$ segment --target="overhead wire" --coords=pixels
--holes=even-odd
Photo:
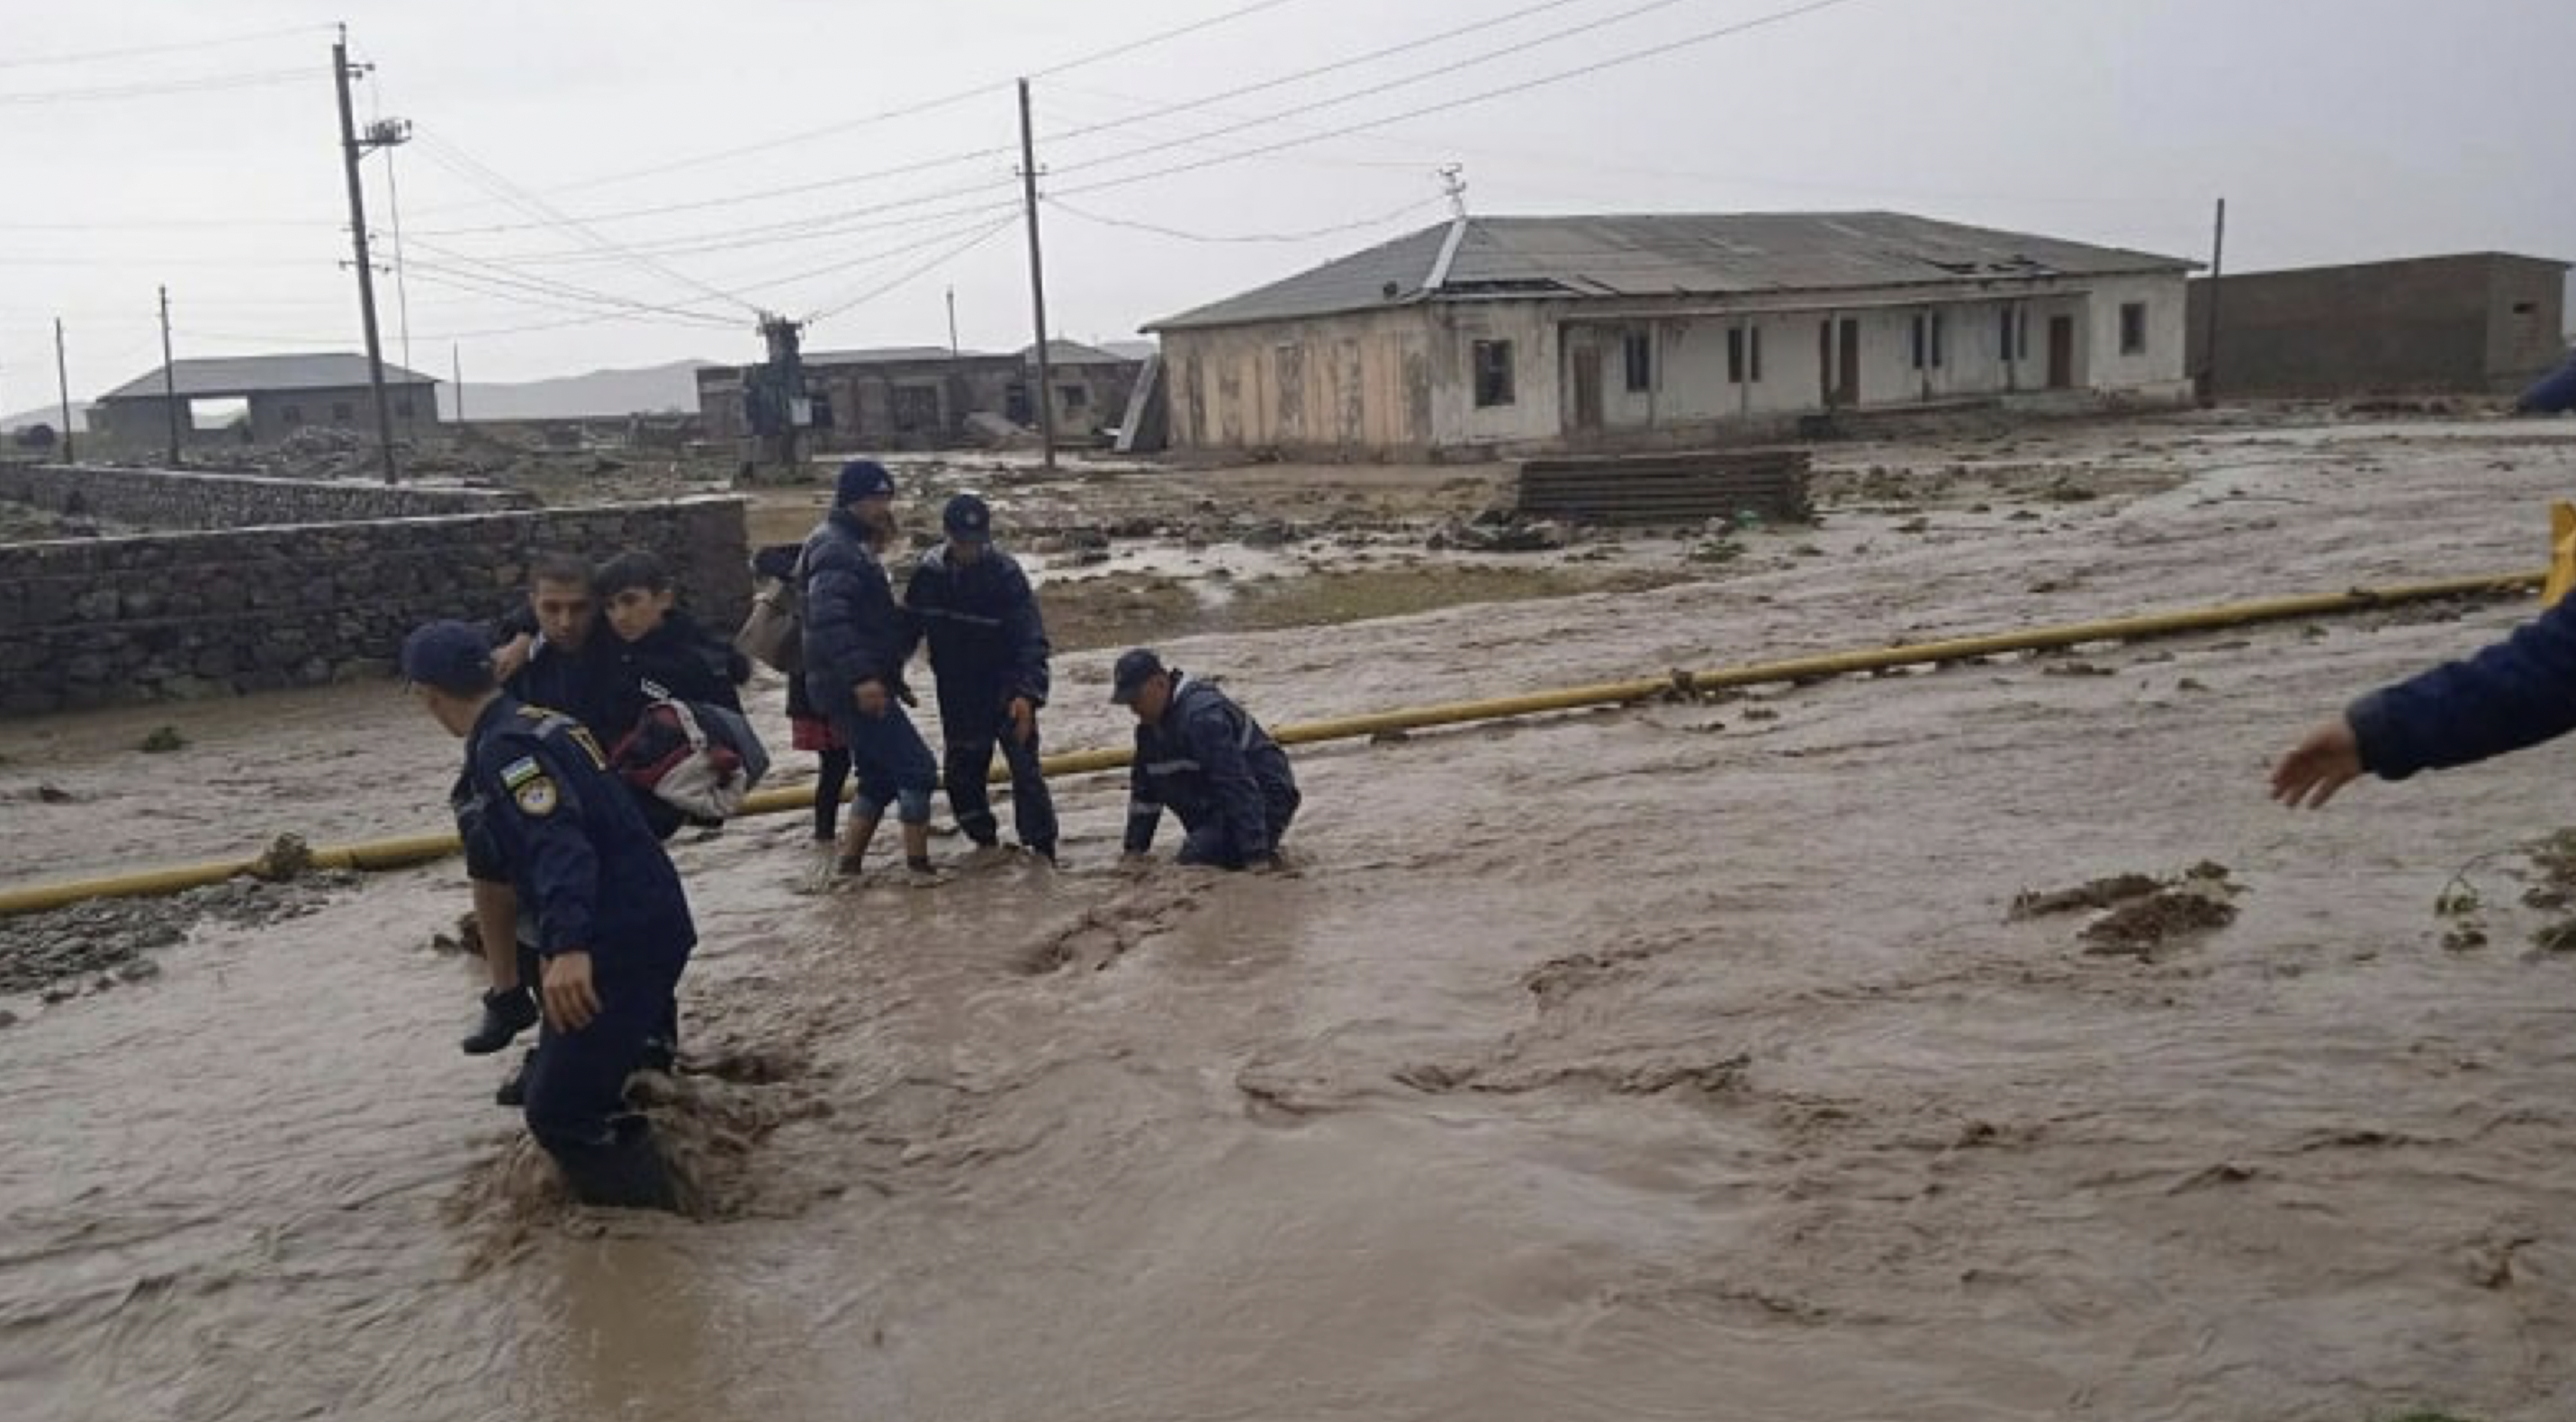
[[[1052,197],[1043,199],[1047,206],[1088,222],[1111,227],[1136,230],[1201,244],[1283,244],[1304,242],[1384,225],[1427,209],[1444,205],[1446,200],[1439,197],[1421,199],[1371,217],[1298,232],[1280,233],[1212,234],[1200,233],[1132,219],[1123,219],[1093,212]]]
[[[1858,0],[1811,0],[1802,4],[1533,78],[1316,133],[1280,140],[1237,152],[1062,188],[1058,196],[1110,189],[1242,161],[1333,138],[1368,132],[1415,119],[1549,86],[1631,64],[1657,58],[1819,12],[1862,2]],[[1168,143],[1058,169],[1060,173],[1104,166],[1174,145]],[[1285,117],[1323,106],[1309,103],[1270,117]],[[1267,120],[1254,120],[1216,132],[1235,131]]]
[[[746,144],[555,186],[556,194],[590,190],[691,169],[945,109],[1010,88],[1007,80],[996,79],[927,99],[865,115]],[[1184,37],[1290,4],[1298,0],[1257,0],[1237,8],[1119,44],[1110,45],[1031,72],[1027,78],[1044,78],[1135,53]],[[977,157],[1009,152],[1005,149],[979,151]],[[424,211],[458,210],[454,207]]]
[[[892,279],[842,301],[817,309],[803,319],[807,324],[815,324],[845,313],[891,292],[957,259],[1018,224],[1018,217],[1012,217],[991,225],[958,245]]]
[[[0,57],[0,69],[69,65],[113,59],[126,59],[166,53],[193,52],[308,34],[331,32],[334,26],[308,23],[296,26],[189,41],[180,41],[67,54],[46,54]]]
[[[69,89],[0,92],[0,105],[14,106],[156,97],[283,85],[291,83],[317,81],[326,76],[306,68]]]

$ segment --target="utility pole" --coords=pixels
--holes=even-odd
[[[165,410],[167,416],[170,466],[175,470],[181,466],[181,426],[182,408],[178,402],[175,389],[175,366],[172,347],[167,290],[166,285],[159,288],[159,313],[161,337],[165,360],[164,367]]]
[[[461,344],[451,343],[452,388],[454,392],[455,423],[462,428],[466,421],[466,389],[461,372]]]
[[[2217,200],[2211,271],[2208,287],[2207,322],[2199,397],[2203,408],[2214,407],[2217,401],[2218,359],[2226,213],[2226,200],[2222,197]]]
[[[1056,468],[1056,438],[1048,328],[1046,316],[1043,267],[1029,80],[1024,78],[1017,82],[1021,126],[1022,166],[1036,343],[1034,349],[1037,371],[1036,399],[1042,444],[1043,468],[1051,472]]]
[[[62,424],[62,441],[63,457],[66,464],[76,463],[71,407],[68,394],[67,363],[63,320],[57,316],[54,322],[55,342],[57,354],[58,394]]]
[[[960,359],[962,353],[959,341],[956,317],[956,295],[953,285],[946,289],[946,303],[951,354],[952,360]]]
[[[781,466],[791,478],[798,465],[798,407],[808,402],[801,365],[802,324],[782,316],[764,315],[757,327],[764,340],[767,359],[765,406],[777,425]]]
[[[399,120],[379,120],[371,125],[363,141],[355,130],[349,84],[356,71],[347,63],[345,29],[331,50],[363,327],[385,481],[391,485],[399,480],[392,430],[391,409],[385,394],[381,345],[374,295],[360,167],[361,158],[370,148],[394,146],[408,137],[408,126]]]

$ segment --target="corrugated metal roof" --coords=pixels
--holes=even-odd
[[[176,394],[183,398],[234,398],[291,391],[365,388],[370,384],[368,362],[363,355],[333,353],[177,360],[169,367]],[[103,400],[161,398],[165,391],[163,369],[158,367],[99,398]],[[389,364],[383,366],[387,385],[435,385],[434,378]]]
[[[1347,313],[1460,296],[1554,298],[1714,297],[2190,270],[2196,264],[2186,259],[1950,223],[1890,211],[1827,214],[1752,214],[1470,218],[1441,286],[1428,286],[1451,224],[1444,223],[1236,297],[1152,324],[1147,330],[1187,329]]]
[[[1069,366],[1133,364],[1135,360],[1103,349],[1063,339],[1053,339],[1047,343],[1047,356],[1051,365]],[[1019,352],[1023,361],[1034,364],[1036,347],[1033,343]]]

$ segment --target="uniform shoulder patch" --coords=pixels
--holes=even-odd
[[[552,815],[559,802],[559,794],[553,781],[541,773],[514,788],[514,800],[520,810],[527,816],[540,818]]]
[[[507,789],[515,791],[528,782],[543,775],[543,769],[534,756],[527,756],[509,763],[500,771],[500,778]]]

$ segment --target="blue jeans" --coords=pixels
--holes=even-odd
[[[849,750],[858,783],[853,812],[862,820],[879,820],[889,804],[897,805],[902,824],[927,824],[929,817],[930,796],[938,781],[939,767],[900,703],[890,700],[884,713],[876,717],[862,716],[854,706],[833,710],[832,721]]]

